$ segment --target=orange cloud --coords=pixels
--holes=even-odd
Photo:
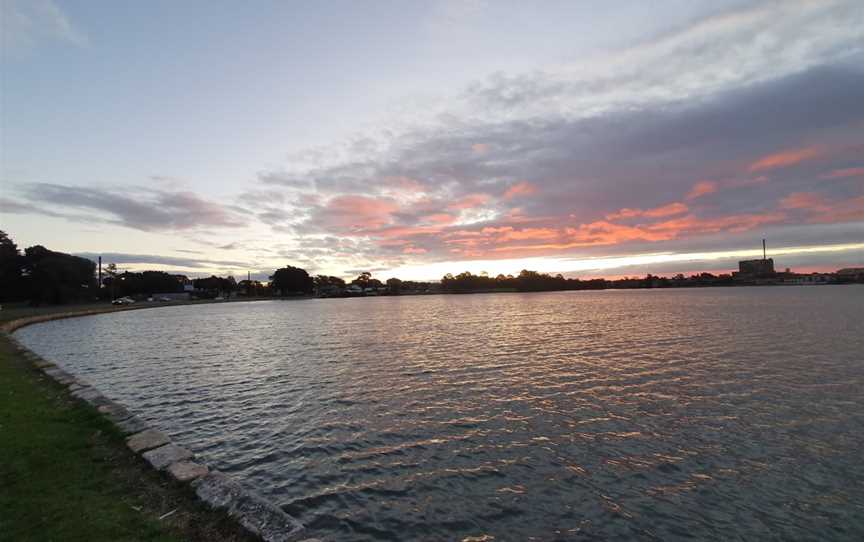
[[[624,218],[644,217],[657,218],[671,216],[678,214],[686,213],[689,209],[687,205],[680,202],[675,202],[647,210],[637,209],[623,208],[606,216],[606,220],[616,220]]]
[[[487,194],[471,194],[460,199],[448,205],[448,208],[454,210],[459,210],[476,208],[481,207],[492,198]]]
[[[480,143],[476,143],[471,146],[473,152],[477,154],[484,154],[489,150],[489,146],[488,144]]]
[[[517,196],[522,196],[529,195],[533,194],[537,192],[537,187],[529,182],[520,182],[510,187],[503,195],[504,199],[508,200],[513,198]]]
[[[628,226],[607,221],[598,221],[563,230],[567,241],[560,243],[553,243],[500,247],[492,248],[493,252],[517,252],[545,250],[561,250],[593,246],[612,245],[632,241],[645,241],[652,242],[670,240],[690,235],[724,232],[743,232],[764,224],[777,223],[786,219],[786,215],[780,211],[761,214],[745,214],[714,218],[702,219],[690,215],[655,224],[647,225]]]
[[[823,147],[819,145],[787,150],[765,156],[752,163],[748,169],[751,172],[755,172],[775,169],[789,166],[821,156],[826,151]]]
[[[711,181],[705,180],[697,182],[686,196],[685,199],[689,201],[718,191],[719,186],[716,181]]]

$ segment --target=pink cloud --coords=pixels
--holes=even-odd
[[[821,176],[822,179],[836,179],[856,177],[864,177],[864,167],[855,167],[857,168],[836,169]]]
[[[491,195],[478,193],[465,196],[462,198],[448,205],[448,208],[452,210],[461,210],[481,207],[491,199]]]
[[[322,213],[322,219],[330,226],[344,232],[363,232],[380,228],[392,223],[392,214],[399,209],[394,201],[388,198],[374,198],[358,195],[342,195],[330,199],[325,206]]]
[[[480,143],[476,143],[471,146],[472,151],[477,154],[484,154],[489,151],[489,146],[488,144]]]
[[[382,180],[382,184],[398,191],[410,193],[421,193],[425,191],[425,187],[418,180],[404,176],[392,176],[390,177],[386,177]]]
[[[783,209],[803,209],[822,212],[830,208],[827,204],[825,198],[817,194],[810,192],[794,192],[781,199],[778,206]]]
[[[837,200],[830,200],[821,195],[810,192],[796,192],[788,195],[779,201],[779,208],[804,212],[809,223],[833,223],[859,221],[864,220],[864,196],[849,199]]]
[[[786,150],[764,156],[755,161],[748,167],[748,171],[753,172],[769,170],[786,167],[808,160],[818,157],[824,154],[825,150],[823,146],[816,145],[812,146]]]
[[[533,194],[537,192],[537,187],[529,182],[520,182],[507,189],[503,196],[504,199],[508,200],[518,196],[524,196]]]
[[[716,181],[703,180],[696,183],[686,196],[685,199],[689,201],[718,191],[719,186]]]
[[[450,214],[444,213],[437,213],[435,214],[428,215],[421,217],[421,221],[427,223],[438,224],[443,225],[447,225],[451,224],[456,221],[457,217]]]

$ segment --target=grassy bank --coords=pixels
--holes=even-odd
[[[225,515],[210,511],[196,499],[191,490],[154,471],[126,448],[123,436],[92,407],[71,398],[66,390],[38,371],[16,351],[6,336],[0,337],[0,541],[66,541],[201,540],[252,540],[243,530]],[[0,311],[0,321],[67,311],[69,307]]]

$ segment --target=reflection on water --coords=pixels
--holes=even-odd
[[[18,337],[33,349],[87,379],[223,471],[229,471],[328,539],[525,540],[632,538],[863,539],[864,535],[864,359],[864,287],[838,286],[478,295],[281,301],[167,308],[59,321],[20,330]]]

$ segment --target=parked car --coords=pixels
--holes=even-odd
[[[127,305],[132,304],[136,301],[135,300],[129,297],[122,297],[116,299],[112,301],[112,305]]]

